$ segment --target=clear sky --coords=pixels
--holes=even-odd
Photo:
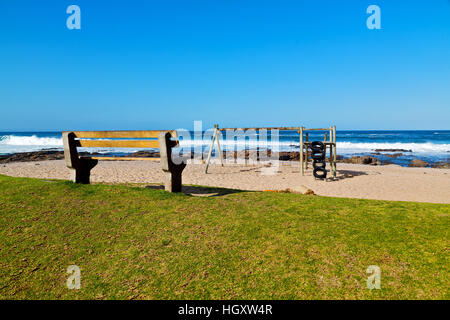
[[[41,1],[0,0],[0,130],[123,129],[146,129],[193,128],[193,120],[202,120],[206,128],[217,122],[223,127],[248,126],[304,125],[310,127],[321,127],[336,124],[339,129],[450,129],[450,0],[331,1],[199,0],[121,1],[69,0]],[[66,7],[76,3],[81,9],[81,30],[69,30],[66,26]],[[368,30],[366,7],[376,3],[381,9],[381,30]]]

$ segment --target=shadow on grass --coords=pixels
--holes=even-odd
[[[235,189],[220,188],[216,187],[210,187],[194,186],[182,185],[182,193],[187,195],[209,197],[222,196],[235,193],[244,192],[250,192],[250,191]],[[160,190],[164,190],[164,185],[149,185],[144,188],[151,189]]]

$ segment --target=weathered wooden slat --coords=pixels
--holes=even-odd
[[[249,127],[247,128],[216,128],[220,131],[235,130],[241,130],[245,131],[250,130],[276,130],[274,129],[281,130],[290,130],[292,131],[297,130],[300,128],[298,127]]]
[[[100,160],[112,160],[135,161],[160,161],[160,158],[146,157],[123,157],[99,156],[91,156],[93,157],[87,156],[82,156],[81,158],[87,159]]]
[[[326,131],[330,130],[330,128],[305,128],[304,131]]]
[[[158,138],[160,132],[165,130],[143,130],[141,131],[73,131],[77,138]],[[176,137],[176,130],[169,130],[173,137]]]
[[[159,148],[159,140],[77,140],[76,142],[78,147],[104,147],[125,148]]]

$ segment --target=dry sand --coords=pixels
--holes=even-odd
[[[223,167],[217,164],[211,164],[208,175],[204,173],[205,164],[188,164],[183,173],[183,184],[210,186],[247,190],[277,190],[294,189],[299,186],[303,185],[313,190],[317,195],[341,197],[370,199],[410,201],[440,203],[450,203],[450,169],[414,168],[406,168],[394,165],[376,166],[345,164],[338,164],[337,180],[323,181],[315,180],[310,169],[304,177],[300,176],[298,162],[282,162],[278,168],[265,166],[261,164],[254,165],[234,164],[227,164]],[[158,162],[148,161],[102,161],[92,170],[91,181],[96,182],[161,184],[163,180],[163,173]],[[22,177],[31,177],[49,179],[69,179],[69,172],[63,160],[51,160],[35,162],[16,162],[0,165],[0,174]]]

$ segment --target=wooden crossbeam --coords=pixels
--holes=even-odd
[[[218,131],[237,130],[244,130],[242,131],[251,130],[297,130],[300,128],[298,127],[251,127],[247,128],[217,128]]]

